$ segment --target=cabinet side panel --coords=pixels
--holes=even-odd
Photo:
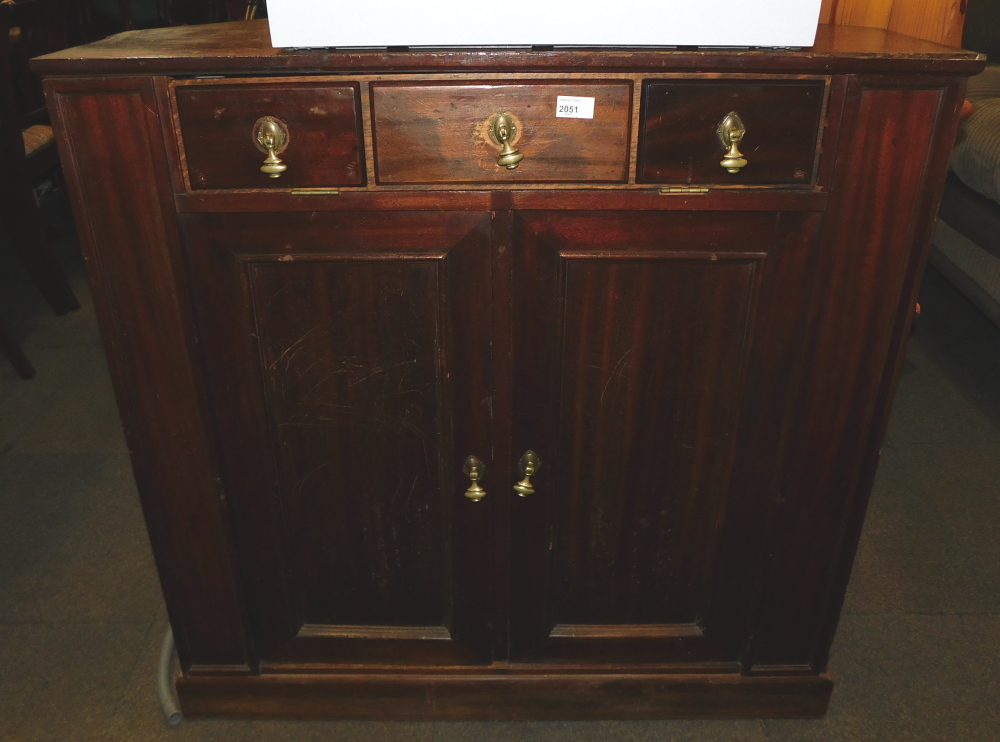
[[[930,251],[931,237],[947,175],[952,145],[958,132],[959,115],[965,97],[966,80],[951,84],[944,94],[932,149],[933,156],[928,165],[925,184],[914,222],[914,244],[895,321],[894,332],[885,372],[882,378],[872,422],[868,429],[868,443],[855,491],[833,577],[830,602],[825,618],[827,627],[820,633],[812,664],[825,668],[830,646],[829,638],[834,636],[859,541],[870,494],[878,466],[878,448],[884,439],[892,402],[905,356],[906,344],[915,317],[914,310],[920,289],[921,281]]]
[[[906,337],[897,328],[904,296],[909,296],[917,273],[908,269],[918,257],[919,228],[927,225],[920,213],[928,186],[928,162],[939,128],[944,89],[882,89],[852,81],[848,94],[842,145],[822,246],[802,386],[794,426],[790,431],[789,468],[777,503],[772,563],[766,576],[751,663],[761,672],[779,665],[821,670],[832,637],[823,633],[826,611],[832,600],[840,600],[847,583],[832,587],[837,555],[842,553],[846,520],[857,498],[868,499],[860,484],[865,462],[876,460],[881,437],[872,435],[888,403],[884,388]]]
[[[169,177],[151,78],[121,78],[111,80],[49,81],[47,87],[97,309],[150,536],[178,648],[185,669],[193,664],[226,665],[238,672],[249,662],[225,506],[213,456],[213,442],[204,424],[196,358],[178,256],[175,224],[168,212]]]

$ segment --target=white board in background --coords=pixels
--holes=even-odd
[[[814,43],[822,0],[573,0],[484,1],[480,0],[433,0],[424,3],[411,0],[267,0],[272,46],[277,47],[492,46],[520,45],[619,46],[719,46],[808,47]]]

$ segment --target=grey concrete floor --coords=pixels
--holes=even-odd
[[[166,729],[156,703],[154,673],[157,649],[165,626],[164,610],[80,259],[70,238],[60,248],[84,308],[61,319],[51,315],[0,241],[0,309],[38,370],[37,378],[23,382],[1,358],[0,362],[0,740],[175,740],[479,740],[704,740],[734,742],[821,740],[1000,740],[1000,402],[1000,332],[933,271],[926,278],[922,299],[924,314],[911,341],[868,518],[831,662],[837,684],[828,715],[819,721],[443,723],[185,721],[177,730]]]

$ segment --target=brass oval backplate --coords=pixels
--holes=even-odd
[[[268,116],[256,120],[253,130],[253,139],[258,149],[267,154],[264,164],[258,169],[271,178],[279,178],[287,169],[287,165],[277,156],[287,148],[290,139],[287,125],[279,119]]]
[[[523,129],[521,121],[514,115],[504,111],[495,113],[482,123],[481,130],[485,133],[484,140],[491,142],[499,151],[497,165],[511,170],[515,169],[524,156],[513,146],[521,139]],[[500,132],[507,136],[501,141]]]
[[[260,117],[255,123],[252,132],[252,137],[255,145],[261,152],[268,153],[267,139],[272,136],[272,148],[275,154],[279,154],[286,149],[290,140],[289,130],[287,124],[278,118],[270,116]]]
[[[501,148],[502,144],[498,139],[494,130],[494,124],[499,114],[495,112],[482,122],[481,127],[487,137],[497,148]],[[512,145],[517,144],[522,137],[523,128],[521,120],[513,114],[506,111],[502,113],[510,120],[512,137],[507,141]]]
[[[746,134],[746,128],[738,114],[734,111],[729,113],[719,125],[717,132],[719,138],[723,145],[728,150],[719,165],[734,175],[749,163],[739,150],[738,146]]]

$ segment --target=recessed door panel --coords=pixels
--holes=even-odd
[[[450,534],[440,463],[445,441],[444,380],[436,358],[443,346],[438,306],[442,261],[355,260],[305,259],[286,264],[275,260],[251,262],[246,266],[272,436],[282,509],[289,535],[295,581],[302,586],[299,602],[306,625],[366,624],[429,626],[442,625]],[[374,288],[360,294],[356,287]]]
[[[470,289],[488,273],[489,217],[466,213],[444,219],[418,214],[381,214],[375,226],[362,215],[319,214],[304,225],[297,215],[188,216],[185,221],[189,257],[197,285],[199,321],[211,378],[216,423],[223,432],[228,492],[235,512],[242,559],[252,574],[265,576],[248,590],[255,594],[262,656],[269,664],[296,661],[483,662],[488,656],[483,575],[469,575],[467,564],[485,561],[490,547],[484,532],[489,506],[464,499],[460,470],[465,446],[488,458],[488,418],[470,402],[487,395],[488,336],[475,335],[476,320],[490,315]]]
[[[756,260],[745,257],[716,260],[706,258],[562,258],[560,270],[564,277],[557,454],[555,460],[557,488],[554,570],[556,632],[572,634],[574,625],[633,624],[696,625],[703,600],[704,575],[716,546],[720,511],[732,453],[732,428],[752,300]]]
[[[754,354],[754,334],[760,303],[772,308],[778,299],[774,275],[796,271],[804,281],[815,218],[796,215],[784,221],[772,212],[728,214],[724,221],[709,213],[606,213],[586,215],[534,212],[519,215],[515,232],[523,249],[515,253],[514,449],[531,448],[542,460],[532,495],[514,497],[511,658],[523,661],[715,664],[722,669],[738,666],[740,645],[734,638],[746,623],[748,606],[721,614],[717,597],[735,581],[752,579],[759,542],[734,534],[730,515],[745,479],[736,484],[738,441],[750,421],[744,416],[749,376],[758,379],[765,365],[782,361]],[[767,389],[780,409],[786,402],[787,387]],[[801,331],[802,307],[781,332]],[[761,432],[775,437],[772,455],[778,456],[780,429]],[[743,554],[738,558],[727,539],[736,539]]]

